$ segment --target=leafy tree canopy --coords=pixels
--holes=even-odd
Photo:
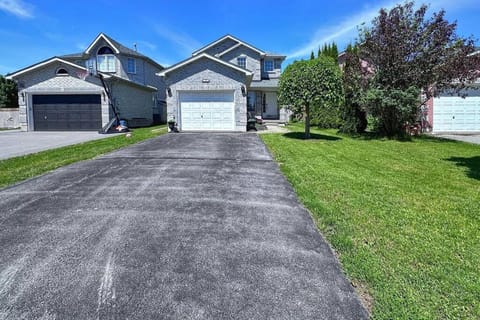
[[[378,122],[378,127],[385,134],[389,136],[401,135],[403,125],[407,122],[412,122],[416,121],[422,101],[420,101],[420,92],[424,93],[427,100],[435,94],[435,90],[454,87],[459,90],[478,76],[477,70],[480,65],[480,55],[471,55],[475,50],[473,39],[460,37],[456,33],[456,23],[450,23],[445,18],[445,11],[433,13],[431,17],[427,17],[428,6],[424,5],[416,8],[413,2],[407,2],[402,5],[398,5],[390,10],[382,9],[371,25],[364,28],[359,34],[360,48],[360,57],[369,63],[375,73],[367,92],[368,109]]]
[[[371,26],[363,29],[360,34],[361,52],[361,57],[372,65],[375,70],[377,83],[384,88],[408,89],[412,86],[425,90],[428,99],[434,94],[430,89],[433,85],[438,89],[452,86],[452,82],[459,80],[461,84],[473,79],[478,75],[474,72],[480,65],[480,55],[471,55],[475,50],[474,41],[470,38],[462,38],[456,34],[456,22],[450,24],[445,18],[445,10],[435,13],[430,17],[426,17],[428,6],[424,4],[417,9],[414,8],[414,2],[407,2],[402,5],[398,5],[389,11],[385,9],[380,10],[379,16],[374,19]]]
[[[0,76],[0,108],[17,108],[18,106],[18,99],[17,86],[15,82],[11,80],[7,79],[1,75]]]
[[[310,138],[310,119],[311,109],[320,108],[328,108],[332,106],[338,106],[343,100],[343,91],[341,71],[336,63],[332,58],[320,55],[316,60],[296,61],[288,66],[281,75],[279,83],[279,100],[280,104],[285,105],[296,114],[304,114],[305,118],[305,137]]]

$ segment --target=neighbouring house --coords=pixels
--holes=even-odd
[[[447,89],[439,92],[437,96],[428,100],[422,108],[421,123],[424,129],[433,133],[450,133],[471,134],[480,133],[480,77],[476,82],[470,85],[459,93],[452,89]],[[374,74],[374,69],[370,67],[366,61],[362,60],[361,64],[364,74],[369,75]],[[341,68],[345,65],[346,51],[339,54],[338,62]],[[480,50],[473,53],[474,54],[480,54]]]
[[[446,90],[440,92],[438,96],[427,101],[426,106],[426,116],[429,127],[433,133],[462,133],[466,134],[473,133],[480,134],[480,78],[466,89],[461,91],[460,95],[452,90]],[[479,50],[472,54],[480,54]]]
[[[172,66],[158,73],[165,81],[166,88],[167,116],[170,120],[175,121],[180,131],[208,131],[212,130],[227,131],[246,131],[247,125],[247,114],[254,116],[260,116],[264,119],[287,121],[287,110],[279,108],[277,100],[278,81],[281,73],[281,66],[286,57],[283,55],[268,53],[230,35],[226,35],[194,52],[191,57]]]
[[[114,117],[115,111],[121,119],[125,119],[130,127],[151,125],[154,121],[166,121],[165,90],[163,80],[155,74],[165,69],[151,58],[121,44],[101,32],[83,53],[56,56],[10,74],[6,77],[17,82],[19,93],[19,124],[23,131],[56,131],[99,130]]]

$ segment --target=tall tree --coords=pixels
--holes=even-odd
[[[367,83],[368,76],[363,70],[357,46],[353,46],[349,44],[345,52],[345,63],[343,67],[343,83],[345,95],[345,99],[342,110],[342,124],[340,130],[342,132],[355,134],[364,132],[367,126],[367,114],[364,105],[364,95]]]
[[[314,60],[315,58],[315,56],[313,50],[312,51],[310,56],[310,60]]]
[[[381,104],[382,108],[374,108],[373,115],[377,117],[385,134],[391,136],[401,133],[403,123],[397,123],[392,127],[394,121],[412,121],[416,118],[421,102],[414,108],[405,105],[401,106],[400,103],[413,103],[411,97],[401,96],[398,91],[411,94],[416,87],[418,97],[421,90],[427,99],[431,98],[435,93],[434,89],[439,90],[449,87],[455,87],[458,91],[478,75],[475,71],[480,65],[480,55],[471,55],[475,50],[473,39],[460,37],[456,33],[456,23],[449,23],[445,18],[445,10],[435,13],[430,17],[426,17],[428,6],[424,5],[415,10],[414,2],[407,2],[402,5],[398,5],[390,10],[382,9],[369,27],[365,27],[360,33],[359,40],[361,44],[361,58],[369,62],[375,71],[375,75],[370,96],[377,94],[379,98],[388,100]],[[396,99],[401,99],[394,103],[390,103]],[[377,104],[379,99],[373,99]]]
[[[300,114],[304,115],[305,125],[305,139],[310,138],[310,118],[312,109],[319,108],[327,108],[331,106],[339,106],[343,99],[343,92],[341,72],[338,66],[332,58],[326,57],[321,55],[317,59],[305,61],[297,61],[289,65],[282,74],[279,81],[279,101],[281,105],[285,105],[296,114]]]
[[[17,86],[15,82],[11,80],[7,79],[1,75],[0,76],[0,108],[17,108],[18,106],[18,97]]]

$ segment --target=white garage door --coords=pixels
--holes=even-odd
[[[480,97],[468,97],[464,98],[456,97],[443,97],[439,98],[435,98],[433,108],[433,132],[465,132],[480,131]]]
[[[222,131],[233,131],[235,128],[234,98],[234,92],[189,92],[180,94],[181,130],[192,131],[209,131],[213,130]]]

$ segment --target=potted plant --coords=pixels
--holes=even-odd
[[[168,127],[170,132],[175,132],[176,127],[176,123],[175,118],[171,118],[167,121]]]

